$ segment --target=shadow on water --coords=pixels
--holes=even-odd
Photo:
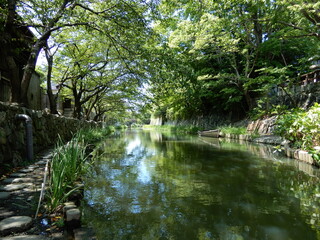
[[[135,131],[105,140],[96,153],[96,159],[93,171],[86,181],[84,209],[84,220],[95,229],[98,239],[315,239],[320,236],[319,207],[320,192],[319,185],[319,171],[308,165],[272,154],[274,148],[243,143],[187,136],[164,135],[157,132]]]

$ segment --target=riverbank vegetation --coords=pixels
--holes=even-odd
[[[197,134],[198,131],[201,130],[199,127],[192,125],[163,125],[159,126],[155,125],[145,125],[141,127],[146,130],[156,130],[161,132],[165,132],[181,134]]]
[[[319,146],[320,144],[320,127],[319,123],[320,119],[320,105],[316,102],[311,108],[307,110],[299,108],[288,110],[278,116],[276,133],[288,140],[292,143],[293,147],[308,150],[314,151],[314,147]]]
[[[62,140],[58,142],[53,153],[53,157],[50,163],[49,170],[50,168],[49,176],[48,189],[46,193],[46,206],[48,211],[51,212],[59,211],[62,204],[75,192],[81,188],[81,180],[84,175],[88,174],[92,163],[90,158],[88,157],[92,149],[92,145],[104,139],[114,131],[115,127],[111,126],[111,127],[100,128],[84,129],[75,134],[69,142],[65,143]]]

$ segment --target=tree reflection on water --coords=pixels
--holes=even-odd
[[[316,239],[319,231],[319,178],[308,174],[298,169],[294,160],[271,156],[251,154],[254,152],[262,152],[261,147],[247,144],[229,143],[225,141],[211,140],[211,144],[200,140],[196,137],[163,135],[156,132],[147,132],[140,131],[125,134],[115,139],[107,139],[96,153],[94,171],[86,181],[84,220],[95,229],[98,239]],[[266,154],[273,151],[264,150]]]

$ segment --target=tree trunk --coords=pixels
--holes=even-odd
[[[81,94],[79,94],[77,93],[77,89],[73,89],[74,103],[74,107],[73,116],[74,118],[81,119]]]
[[[53,63],[53,57],[50,53],[49,51],[48,44],[45,49],[46,57],[48,63],[47,80],[47,92],[49,100],[50,108],[50,113],[53,114],[58,114],[57,107],[57,96],[54,96],[52,90],[51,80]]]
[[[27,95],[28,90],[32,75],[34,73],[36,65],[37,60],[40,52],[46,41],[42,40],[38,40],[33,46],[26,65],[21,83],[21,92],[20,103],[25,106],[28,106],[28,102]]]
[[[251,97],[249,93],[247,93],[249,92],[245,90],[244,93],[245,99],[249,109],[247,110],[252,110],[253,108],[253,102]]]

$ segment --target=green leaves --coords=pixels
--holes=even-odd
[[[286,139],[291,141],[296,147],[300,147],[304,149],[309,150],[316,146],[320,146],[320,124],[319,126],[320,118],[320,107],[318,103],[317,103],[307,111],[301,109],[297,109],[290,111],[283,115],[281,115],[277,121],[277,133],[282,136]]]

